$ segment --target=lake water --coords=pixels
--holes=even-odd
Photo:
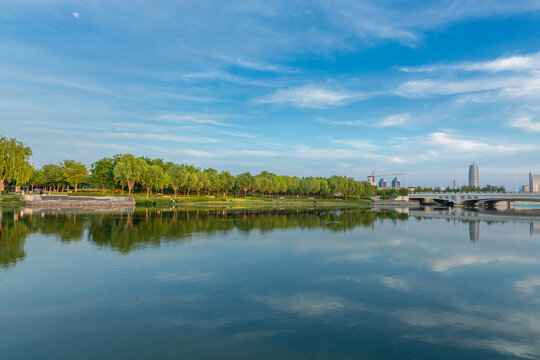
[[[403,209],[399,212],[370,208],[350,210],[238,211],[166,211],[137,209],[134,213],[110,212],[99,213],[3,211],[1,215],[0,256],[0,359],[407,359],[540,359],[540,214],[538,210],[494,211],[464,211],[459,209],[423,211]]]

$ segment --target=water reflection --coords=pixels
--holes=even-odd
[[[266,210],[256,211],[207,211],[139,209],[135,211],[83,212],[27,209],[13,212],[0,211],[1,224],[0,233],[0,254],[2,267],[9,268],[25,258],[24,243],[27,236],[34,233],[56,236],[61,242],[79,241],[86,237],[92,244],[111,248],[125,254],[142,246],[159,246],[162,242],[175,241],[188,241],[190,235],[197,233],[206,233],[227,232],[234,229],[246,233],[255,230],[263,232],[281,229],[309,229],[320,228],[332,231],[345,231],[360,226],[371,226],[377,218],[383,219],[406,220],[409,216],[389,210],[374,212],[368,209],[358,210],[305,210],[275,211]]]
[[[406,221],[411,215],[418,219],[450,219],[468,224],[470,240],[475,244],[480,238],[480,223],[504,223],[509,221],[530,222],[530,236],[540,233],[540,213],[534,210],[524,211],[469,210],[441,208],[410,209],[406,208],[391,209],[385,208],[328,210],[299,209],[295,210],[242,210],[196,211],[175,209],[167,210],[148,209],[96,212],[79,212],[60,210],[42,210],[26,209],[19,211],[0,211],[0,267],[9,268],[25,258],[25,238],[33,233],[56,236],[59,241],[67,243],[81,240],[85,238],[95,245],[110,248],[126,254],[135,249],[146,246],[158,246],[164,242],[173,241],[189,241],[190,235],[198,233],[208,234],[236,230],[245,233],[255,230],[263,232],[281,229],[322,229],[332,231],[345,231],[360,227],[373,227],[377,219],[390,219],[394,221]]]

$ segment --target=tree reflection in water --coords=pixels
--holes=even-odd
[[[34,233],[57,237],[60,242],[80,241],[84,238],[95,245],[110,248],[125,254],[138,248],[148,246],[160,246],[163,242],[188,241],[191,235],[198,233],[210,234],[235,230],[245,233],[252,231],[267,232],[282,229],[307,229],[320,228],[332,231],[347,231],[359,226],[371,226],[378,217],[397,220],[408,220],[408,215],[388,210],[380,212],[373,212],[368,208],[343,210],[320,210],[298,209],[285,211],[263,210],[174,210],[139,209],[128,212],[107,212],[31,211],[0,211],[0,266],[6,270],[25,258],[26,254],[24,248],[26,236]]]

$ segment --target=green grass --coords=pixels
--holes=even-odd
[[[231,193],[227,198],[221,197],[207,197],[205,192],[198,197],[191,194],[189,196],[179,195],[175,198],[173,194],[166,193],[164,197],[150,196],[147,200],[145,192],[133,194],[137,207],[156,207],[161,208],[174,206],[175,207],[198,208],[237,208],[241,209],[252,208],[282,208],[286,207],[303,208],[313,208],[316,201],[316,206],[320,208],[325,207],[352,207],[369,205],[371,200],[365,199],[348,199],[350,200],[338,199],[300,198],[294,197],[272,196],[252,196],[235,198]],[[123,195],[120,192],[112,194],[109,190],[104,195],[100,189],[83,189],[75,193],[70,191],[69,196],[127,196],[126,190]],[[66,194],[65,192],[53,194]]]
[[[21,196],[12,194],[2,194],[0,201],[0,207],[20,207],[25,205],[25,201],[23,201]]]

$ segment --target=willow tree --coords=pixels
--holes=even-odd
[[[135,183],[141,181],[142,178],[148,166],[144,159],[139,158],[135,158],[132,154],[124,154],[118,161],[113,171],[114,175],[114,179],[118,182],[127,184],[128,188],[128,195],[132,195]]]
[[[21,142],[13,138],[9,139],[5,137],[0,137],[0,191],[4,188],[5,181],[15,180],[18,183],[24,182],[25,177],[27,182],[29,177],[28,165],[28,161],[32,153],[31,149]]]
[[[162,168],[158,165],[151,165],[147,166],[142,176],[141,180],[140,180],[142,184],[147,190],[146,198],[148,199],[151,190],[155,188],[156,189],[160,187],[162,179],[164,176],[164,172]]]
[[[91,177],[93,182],[102,186],[102,193],[106,193],[106,185],[113,185],[114,181],[114,176],[113,172],[114,166],[114,160],[111,158],[105,157],[91,164]]]
[[[243,173],[236,176],[235,183],[236,187],[244,191],[244,197],[248,196],[247,195],[247,191],[252,188],[253,184],[253,179],[252,175],[248,172],[244,173]]]
[[[186,168],[180,165],[176,164],[172,164],[167,167],[167,173],[169,177],[171,187],[172,187],[174,192],[174,196],[177,197],[178,190],[181,186],[185,186],[187,172]]]
[[[232,189],[235,183],[235,178],[227,171],[223,171],[219,174],[220,182],[220,190],[223,190],[225,193],[225,197],[227,197],[227,193]]]

